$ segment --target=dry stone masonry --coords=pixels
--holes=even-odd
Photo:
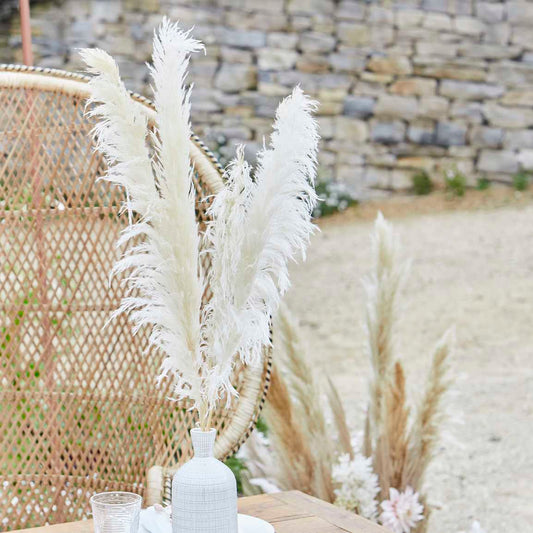
[[[372,190],[401,190],[410,187],[412,173],[424,168],[436,181],[450,168],[463,172],[472,184],[479,177],[508,182],[521,169],[533,171],[533,2],[524,0],[390,0],[386,1],[328,0],[68,0],[34,4],[33,23],[38,65],[72,69],[81,68],[74,49],[85,46],[100,46],[115,55],[132,89],[144,91],[148,82],[143,64],[150,57],[152,32],[164,13],[194,28],[193,34],[205,42],[208,54],[194,58],[191,77],[195,84],[193,117],[195,130],[224,155],[232,151],[235,143],[248,143],[252,154],[269,130],[278,101],[297,83],[320,101],[319,119],[323,141],[320,159],[320,176],[342,180],[361,196]],[[18,22],[13,18],[7,39],[12,51],[3,51],[3,60],[20,59]]]

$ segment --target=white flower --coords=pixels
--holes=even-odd
[[[419,495],[411,487],[407,487],[405,492],[401,493],[394,488],[390,488],[389,495],[389,500],[386,500],[381,503],[382,512],[380,516],[380,520],[383,525],[394,533],[409,533],[418,521],[423,520],[423,505],[418,502]]]
[[[376,496],[379,491],[377,475],[373,472],[371,459],[366,457],[361,454],[356,454],[352,461],[347,453],[340,457],[338,463],[333,466],[332,473],[333,481],[339,486],[335,490],[336,499],[335,504],[345,509],[349,510],[369,519],[376,518],[377,508]]]
[[[483,529],[478,521],[474,521],[470,529],[469,533],[486,533],[484,529]]]

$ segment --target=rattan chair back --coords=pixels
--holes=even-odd
[[[196,423],[187,403],[169,401],[170,386],[154,387],[161,357],[149,351],[146,330],[133,337],[125,316],[103,327],[126,290],[120,279],[109,279],[110,269],[120,252],[115,245],[119,233],[127,222],[127,216],[118,216],[124,193],[99,178],[106,169],[100,153],[95,153],[90,134],[93,124],[84,115],[87,86],[85,77],[58,71],[5,65],[0,66],[0,240],[1,248],[0,297],[0,531],[81,519],[89,515],[89,497],[97,491],[118,490],[145,492],[145,474],[151,465],[169,466],[179,464],[192,455],[188,432]],[[219,408],[213,423],[219,432],[216,453],[222,459],[235,451],[252,430],[267,388],[270,360],[267,354],[260,368],[235,368],[234,382],[241,395],[230,409]],[[195,136],[191,141],[191,157],[196,173],[197,211],[200,224],[206,220],[206,199],[222,186],[220,167],[212,155]],[[150,102],[136,94],[131,98],[141,103],[150,119],[155,115]]]

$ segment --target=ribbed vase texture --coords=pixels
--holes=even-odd
[[[172,533],[237,533],[237,491],[235,478],[231,470],[225,465],[214,457],[213,452],[216,430],[212,429],[208,432],[204,432],[198,429],[192,429],[191,434],[194,452],[194,457],[180,468],[174,476],[172,484]]]

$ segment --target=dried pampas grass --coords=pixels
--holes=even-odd
[[[136,103],[131,100],[120,78],[117,64],[102,50],[83,50],[82,56],[94,78],[88,83],[91,93],[89,115],[100,119],[94,130],[97,148],[103,153],[109,168],[106,178],[126,190],[128,200],[124,207],[128,211],[130,224],[120,238],[119,245],[131,244],[113,271],[126,274],[130,294],[114,314],[127,313],[134,325],[134,332],[146,326],[151,327],[150,344],[164,356],[160,376],[173,378],[176,399],[191,398],[200,414],[201,428],[208,429],[210,415],[221,398],[229,402],[236,393],[230,381],[236,357],[248,364],[257,363],[265,346],[270,343],[270,321],[289,285],[288,262],[304,256],[312,231],[311,214],[317,201],[314,186],[319,135],[313,115],[317,105],[298,88],[279,104],[269,146],[258,153],[259,163],[253,180],[241,147],[228,169],[226,186],[214,199],[208,211],[211,218],[204,235],[200,236],[195,214],[195,196],[188,148],[190,135],[190,88],[185,87],[190,55],[203,49],[203,45],[165,18],[154,36],[153,62],[149,68],[153,83],[156,117],[155,132],[148,133],[146,120]],[[203,273],[199,256],[202,243],[210,257],[212,268]],[[213,296],[206,306],[201,304],[207,283]],[[154,157],[149,156],[148,136],[154,150]]]
[[[331,421],[325,421],[322,383],[318,383],[309,365],[296,320],[283,307],[275,323],[275,338],[274,349],[277,361],[284,372],[276,371],[274,386],[267,403],[266,414],[269,431],[270,446],[263,449],[263,454],[274,456],[273,466],[263,465],[259,476],[282,489],[298,489],[326,499],[331,487],[338,504],[372,518],[377,518],[376,492],[381,503],[389,499],[391,491],[399,497],[424,502],[425,520],[416,522],[416,531],[420,533],[424,531],[430,511],[427,503],[427,489],[424,485],[424,476],[436,452],[445,415],[445,397],[451,385],[449,359],[453,350],[453,335],[450,330],[444,335],[435,348],[425,390],[414,410],[408,401],[403,363],[397,358],[396,335],[398,299],[407,268],[400,260],[398,239],[391,225],[380,214],[376,220],[372,241],[374,257],[373,272],[364,280],[367,297],[365,312],[366,345],[372,369],[366,421],[361,445],[365,458],[351,436],[342,401],[330,380],[324,385]],[[334,434],[333,438],[322,438]]]

